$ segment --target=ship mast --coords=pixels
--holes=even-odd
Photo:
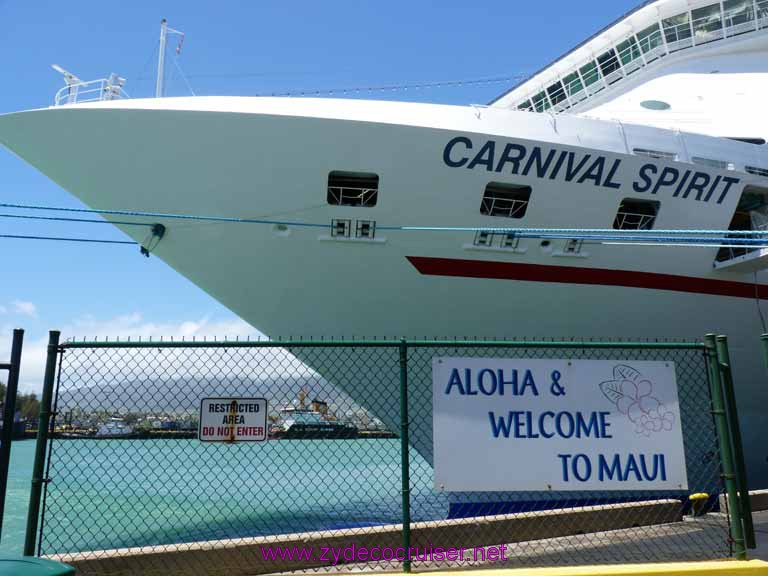
[[[180,40],[175,53],[180,54],[184,38],[184,33],[175,29],[168,27],[166,19],[162,19],[161,23],[158,64],[155,97],[160,99],[163,95],[163,91],[165,56],[166,43],[168,34],[175,34],[180,36]]]

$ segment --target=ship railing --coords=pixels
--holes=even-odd
[[[639,45],[642,55],[640,59],[645,61],[646,65],[650,63],[665,55],[666,55],[665,41],[660,28],[658,29],[639,40]]]
[[[558,112],[567,109],[569,106],[565,89],[560,83],[557,89],[550,92],[549,95],[549,100],[552,104],[552,107],[555,112]]]
[[[737,23],[730,22],[732,23],[726,26],[726,32],[729,37],[734,36],[753,31],[755,30],[755,20]]]
[[[759,24],[756,24],[756,18],[752,7],[748,7],[747,11],[738,9],[726,10],[724,14],[726,36],[735,36],[744,33],[754,31]],[[757,21],[759,23],[759,18]]]
[[[509,218],[518,218],[525,214],[529,200],[522,200],[503,198],[487,197],[483,199],[481,207],[481,215],[501,216]]]
[[[623,65],[623,69],[626,76],[644,67],[642,60],[638,57]]]
[[[596,81],[588,86],[588,92],[592,95],[597,94],[609,86],[602,77]]]
[[[692,47],[694,45],[693,40],[692,30],[690,22],[687,21],[677,25],[666,26],[663,31],[666,39],[666,43],[669,51],[673,52]]]
[[[693,14],[690,10],[673,18],[667,18],[658,22],[658,29],[645,35],[631,35],[607,48],[602,57],[589,59],[574,67],[548,88],[544,84],[521,99],[516,109],[534,112],[561,112],[573,107],[622,79],[670,53],[768,28],[768,0],[755,0],[735,8],[714,10],[705,16],[692,19]],[[566,83],[565,78],[574,79]]]
[[[116,100],[130,97],[123,88],[124,80],[113,74],[109,77],[91,81],[71,83],[57,91],[55,98],[55,106],[59,106],[85,102],[92,102]]]
[[[620,80],[624,77],[623,71],[619,68],[615,70],[604,76],[604,81],[607,85],[611,85]]]
[[[328,194],[333,204],[340,205],[372,206],[375,204],[378,191],[376,188],[339,186],[328,186]]]
[[[753,253],[762,250],[758,247],[743,246],[722,246],[719,250],[716,256],[716,261],[721,263]],[[743,235],[729,235],[726,237],[733,237],[742,240],[748,239],[761,240],[766,240],[765,236],[761,234],[749,235]],[[764,232],[768,231],[768,223],[764,223],[756,226],[753,224],[753,230],[757,232]]]
[[[723,263],[734,259],[743,257],[758,250],[757,248],[736,246],[724,246],[719,249],[715,259],[716,262]],[[739,235],[737,239],[758,239],[763,237],[746,235]]]
[[[554,112],[560,112],[566,110],[576,103],[577,103],[588,97],[580,80],[576,77],[572,82],[564,84],[560,83],[556,89],[549,92],[549,100],[552,104],[552,108]]]
[[[697,30],[695,38],[697,45],[719,40],[724,38],[724,29],[720,27],[716,29],[705,29]]]
[[[768,23],[768,0],[758,0],[756,3],[758,19],[762,22]]]
[[[692,25],[694,31],[696,44],[701,44],[722,39],[727,35],[727,18],[718,10],[716,14],[693,20]]]
[[[575,104],[584,100],[589,97],[586,91],[579,81],[578,87],[570,96],[571,101]]]
[[[619,230],[649,230],[654,222],[656,217],[655,215],[636,213],[624,211],[619,211],[616,216],[613,228]]]

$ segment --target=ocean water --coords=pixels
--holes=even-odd
[[[25,530],[35,446],[35,442],[30,440],[13,442],[12,448],[2,533],[2,538],[0,542],[0,554],[22,554]]]
[[[42,553],[50,553],[152,545],[308,531],[318,531],[401,522],[400,440],[396,439],[359,439],[355,440],[297,440],[229,445],[208,443],[191,440],[55,440],[47,499]],[[14,444],[1,551],[20,553],[23,545],[34,444],[29,441]],[[448,498],[431,490],[432,468],[412,449],[411,468],[414,488],[411,500],[413,520],[444,519],[448,511]]]

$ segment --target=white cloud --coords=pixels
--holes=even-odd
[[[62,328],[62,341],[72,337],[83,338],[90,340],[107,338],[114,340],[161,338],[167,339],[215,338],[220,339],[262,335],[244,321],[238,318],[211,321],[207,316],[197,320],[186,320],[175,323],[158,323],[145,321],[141,314],[137,312],[104,320],[98,319],[92,316],[86,316],[75,319],[70,325]]]
[[[42,386],[42,380],[44,369],[47,342],[45,338],[34,340],[26,333],[22,351],[22,363],[19,386],[22,391],[38,391]],[[9,325],[0,326],[0,362],[7,362],[10,358],[13,326]],[[0,372],[0,380],[6,382],[7,372]]]
[[[140,313],[132,313],[108,319],[100,319],[90,315],[77,318],[61,328],[61,343],[70,338],[93,340],[175,339],[232,339],[249,337],[253,339],[264,338],[264,336],[242,320],[235,317],[213,320],[207,317],[194,320],[160,323],[145,321]],[[48,339],[48,335],[34,336],[27,332],[24,343],[20,379],[20,390],[28,392],[41,390],[45,365]],[[10,359],[13,326],[0,324],[0,363]],[[0,373],[0,378],[4,379],[4,374]]]
[[[34,303],[26,301],[17,300],[12,303],[14,312],[17,314],[33,318],[37,318],[37,309]]]

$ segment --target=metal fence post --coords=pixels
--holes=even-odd
[[[40,409],[34,462],[25,538],[24,556],[34,556],[35,548],[40,510],[40,502],[43,484],[45,480],[44,475],[47,443],[48,441],[53,393],[59,348],[60,331],[50,331]]]
[[[709,375],[712,412],[716,427],[718,441],[722,463],[722,475],[725,486],[729,504],[728,509],[731,519],[732,538],[737,559],[742,560],[747,559],[741,512],[738,502],[728,425],[721,386],[719,365],[714,334],[707,334],[705,338],[706,353]]]
[[[755,550],[756,546],[750,497],[744,457],[742,440],[739,422],[727,340],[727,336],[718,336],[716,340],[716,348],[719,366],[722,376],[722,387],[724,395],[726,414],[729,426],[732,444],[737,488],[739,492],[739,499],[738,503],[740,507],[745,530],[745,540],[748,548]]]
[[[401,339],[399,347],[400,379],[400,403],[401,421],[400,430],[401,444],[402,514],[403,518],[402,543],[404,550],[403,572],[407,573],[411,572],[410,547],[410,530],[411,526],[410,505],[410,473],[409,450],[409,426],[408,403],[408,367],[407,363],[408,347],[406,339]]]
[[[16,328],[13,333],[10,363],[8,367],[8,377],[4,407],[2,435],[0,439],[0,539],[1,542],[8,475],[11,453],[11,447],[13,438],[15,411],[22,350],[24,331]]]

